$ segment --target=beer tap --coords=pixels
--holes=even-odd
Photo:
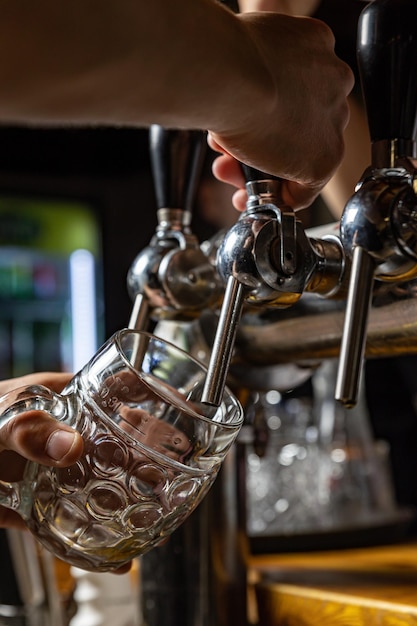
[[[415,139],[417,100],[417,3],[413,0],[374,0],[362,12],[359,20],[357,46],[358,61],[371,138],[372,155],[371,164],[365,171],[343,213],[340,228],[342,243],[352,263],[336,388],[336,399],[348,408],[354,406],[357,400],[366,338],[366,332],[374,279],[390,282],[403,282],[417,276],[417,188],[416,171],[411,160],[417,156]]]
[[[190,229],[192,208],[205,154],[206,139],[203,131],[193,130],[167,129],[158,125],[151,125],[149,133],[151,164],[156,196],[158,225],[149,245],[139,253],[129,270],[127,279],[128,289],[134,303],[129,324],[130,328],[145,329],[150,317],[155,320],[163,319],[190,320],[203,310],[214,306],[220,298],[222,286],[215,269],[201,249],[197,239]]]
[[[346,268],[344,253],[338,236],[330,235],[317,239],[308,237],[300,220],[292,209],[283,203],[281,197],[281,180],[242,164],[248,196],[246,209],[234,226],[225,234],[217,254],[217,270],[226,284],[226,291],[221,310],[202,400],[215,405],[220,402],[231,357],[239,319],[245,302],[251,305],[284,308],[295,304],[305,291],[312,291],[327,297],[335,297],[344,291]]]

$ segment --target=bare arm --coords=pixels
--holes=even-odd
[[[315,20],[268,13],[236,15],[214,0],[153,0],[147,3],[136,0],[0,0],[0,120],[8,122],[147,125],[154,122],[166,126],[207,128],[224,151],[258,168],[289,180],[287,202],[295,206],[307,205],[320,190],[340,163],[343,152],[343,131],[348,119],[347,95],[353,84],[351,72],[333,53],[334,40],[329,28]]]
[[[0,117],[6,121],[14,121],[136,124],[147,125],[155,121],[167,125],[217,128],[221,125],[230,126],[233,115],[229,106],[237,91],[250,104],[262,97],[267,104],[274,92],[268,73],[246,28],[231,12],[212,0],[154,0],[145,3],[135,0],[36,0],[2,0],[0,5]]]

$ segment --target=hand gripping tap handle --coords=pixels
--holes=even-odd
[[[372,144],[372,165],[376,168],[395,167],[393,156],[413,156],[414,148],[415,121],[417,104],[417,3],[413,0],[374,0],[362,12],[359,20],[357,46],[358,61]],[[358,396],[375,268],[374,259],[364,245],[358,245],[362,234],[358,231],[355,237],[358,243],[353,247],[353,257],[336,388],[336,399],[347,407],[355,406]]]
[[[272,175],[267,174],[257,169],[243,163],[242,162],[241,167],[247,184],[255,181],[268,180],[281,180],[281,179]]]
[[[226,381],[234,346],[237,329],[243,307],[245,294],[245,287],[233,276],[229,276],[221,309],[206,379],[202,397],[202,401],[215,406],[220,404]],[[274,177],[266,174],[252,167],[242,163],[241,165],[247,186],[254,181],[275,179]],[[231,0],[221,0],[225,5],[235,12],[239,9],[238,4]]]

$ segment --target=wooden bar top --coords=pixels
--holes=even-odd
[[[253,623],[259,620],[259,626],[417,626],[417,541],[399,545],[303,554],[287,554],[255,556],[250,558],[249,578],[252,589],[256,589],[258,613]]]

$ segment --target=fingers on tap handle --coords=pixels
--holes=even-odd
[[[241,168],[246,182],[258,181],[265,180],[275,180],[280,181],[280,178],[263,172],[246,164],[241,163]]]

